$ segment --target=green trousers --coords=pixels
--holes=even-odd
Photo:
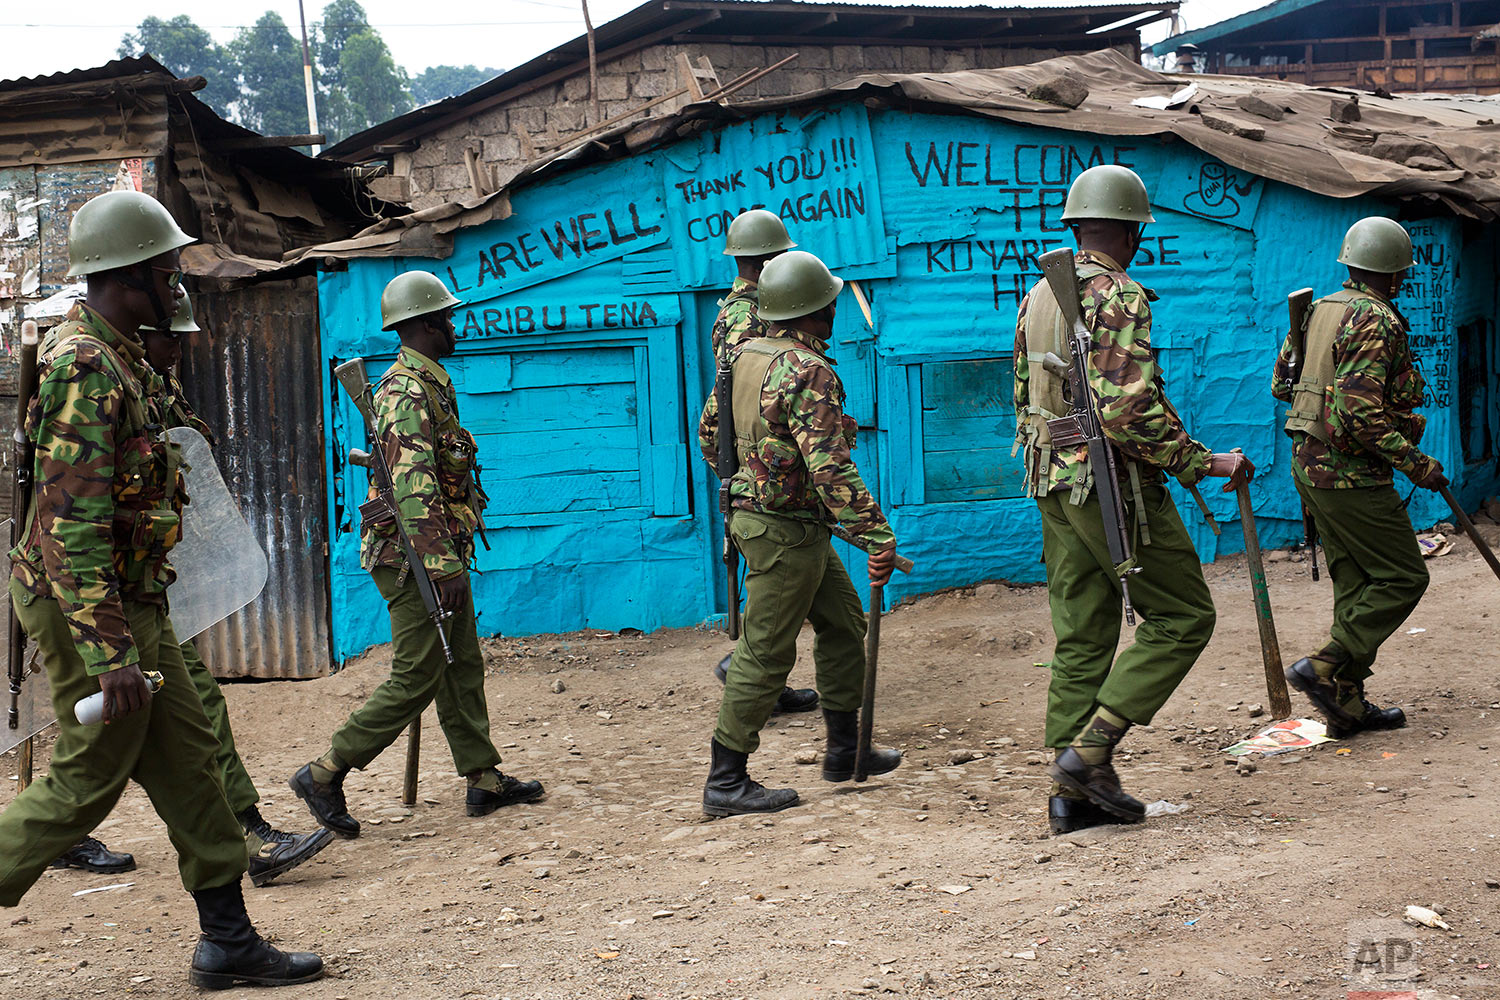
[[[829,529],[813,521],[736,510],[731,520],[731,533],[745,561],[744,589],[746,602],[740,638],[730,659],[714,737],[722,745],[737,752],[752,753],[759,747],[759,733],[767,721],[795,663],[797,638],[804,620],[813,623],[815,634],[813,650],[817,688],[823,709],[842,712],[858,710],[862,698],[866,620],[861,601],[840,558],[831,547]]]
[[[1148,724],[1192,667],[1213,633],[1216,614],[1198,557],[1169,493],[1162,484],[1142,487],[1151,544],[1134,546],[1140,571],[1128,578],[1129,592],[1139,621],[1134,643],[1115,658],[1122,618],[1121,588],[1110,561],[1096,491],[1080,507],[1071,504],[1065,491],[1037,498],[1043,525],[1043,545],[1055,645],[1048,696],[1045,737],[1048,747],[1066,747],[1077,735],[1100,704],[1135,724]],[[1134,525],[1134,504],[1126,502],[1127,521]]]
[[[238,882],[247,864],[244,835],[226,799],[215,757],[219,746],[184,665],[178,643],[161,606],[126,601],[124,608],[139,654],[141,670],[160,670],[166,683],[146,708],[104,725],[81,726],[73,716],[74,703],[100,690],[98,679],[87,674],[57,601],[28,594],[12,580],[9,592],[25,631],[39,649],[49,680],[59,730],[48,773],[25,789],[0,815],[0,906],[15,906],[51,861],[91,832],[109,814],[131,778],[145,789],[177,852],[182,883],[190,892]]]
[[[1297,489],[1317,525],[1334,591],[1334,618],[1324,656],[1341,663],[1333,677],[1356,684],[1369,677],[1380,645],[1407,620],[1428,587],[1429,577],[1408,517],[1392,485],[1342,489],[1318,489],[1297,482]]]
[[[260,797],[237,751],[228,715],[227,705],[219,685],[199,656],[192,640],[180,644],[184,664],[201,701],[210,726],[218,742],[216,760],[222,776],[226,797],[232,809],[237,816],[258,802]]]
[[[472,598],[445,625],[454,662],[446,663],[438,635],[421,598],[414,578],[409,577],[398,587],[399,570],[377,567],[371,573],[389,608],[393,646],[392,673],[332,736],[332,748],[349,766],[363,769],[398,738],[405,728],[435,700],[439,719],[459,774],[469,774],[496,766],[501,759],[491,740],[484,682],[484,664],[478,641]]]

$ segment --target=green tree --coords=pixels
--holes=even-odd
[[[406,73],[398,66],[380,35],[369,23],[363,7],[355,0],[333,0],[324,9],[316,46],[320,88],[320,125],[332,144],[369,126],[405,112],[413,106]]]
[[[491,68],[480,69],[471,64],[463,66],[441,65],[431,67],[411,78],[411,94],[417,105],[423,105],[463,93],[501,74],[503,70]]]
[[[306,133],[308,125],[300,43],[294,37],[281,17],[273,12],[267,12],[252,26],[241,30],[228,48],[239,65],[243,88],[240,119],[242,124],[259,132],[273,135]]]
[[[363,32],[372,31],[365,10],[357,0],[334,0],[324,8],[322,21],[314,25],[317,39],[312,43],[322,85],[329,89],[341,88],[345,83],[340,63],[342,52],[350,38]]]
[[[376,32],[368,30],[348,38],[340,57],[340,69],[347,97],[363,120],[362,128],[387,120],[411,109],[412,99],[408,90],[409,82],[405,71],[397,67],[386,45]]]
[[[187,15],[180,15],[167,20],[152,16],[143,19],[134,33],[124,34],[117,53],[123,58],[149,54],[179,77],[202,75],[207,81],[206,87],[195,95],[223,116],[228,117],[234,102],[239,99],[238,69],[229,53]]]

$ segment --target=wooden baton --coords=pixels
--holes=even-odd
[[[1248,483],[1242,483],[1236,488],[1236,493],[1244,537],[1245,547],[1265,672],[1267,691],[1273,715],[1278,720],[1289,718],[1291,714],[1291,705],[1270,603],[1262,556],[1248,489]]]
[[[1496,576],[1500,579],[1500,562],[1484,540],[1455,497],[1447,486],[1442,486],[1439,491],[1450,507],[1459,523]]]
[[[421,728],[421,718],[419,714],[409,725],[402,796],[402,804],[409,807],[415,805],[418,779],[418,768],[420,756]]]

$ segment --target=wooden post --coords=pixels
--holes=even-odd
[[[590,106],[591,110],[590,125],[597,125],[601,119],[599,96],[597,55],[594,29],[591,22],[587,0],[581,0],[582,9],[586,30],[586,34],[589,63],[590,85]]]

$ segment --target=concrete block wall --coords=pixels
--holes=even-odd
[[[647,47],[599,65],[600,113],[606,120],[679,88],[677,57],[682,52],[694,63],[706,55],[722,84],[798,53],[797,60],[736,92],[730,100],[791,95],[816,90],[865,73],[945,72],[1019,65],[1061,55],[1050,49],[982,47],[935,47],[892,44],[869,45],[785,46],[751,44],[664,44]],[[586,71],[478,113],[464,121],[422,136],[419,149],[393,158],[393,173],[409,177],[412,207],[419,209],[472,196],[464,161],[465,149],[475,149],[503,186],[525,163],[516,134],[516,125],[522,126],[539,145],[567,137],[588,127],[589,77]],[[664,114],[687,103],[683,97],[650,108],[649,114]]]

